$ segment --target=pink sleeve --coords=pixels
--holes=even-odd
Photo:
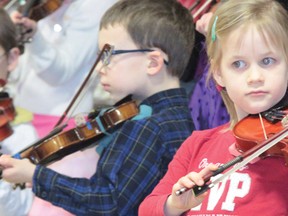
[[[170,163],[168,167],[168,171],[162,179],[154,189],[151,194],[147,196],[141,204],[139,208],[139,216],[149,216],[151,215],[164,216],[164,206],[167,198],[171,193],[173,185],[178,181],[178,179],[187,174],[189,165],[191,159],[189,146],[191,146],[192,140],[190,136],[181,146]]]
[[[146,197],[146,198],[141,204],[138,210],[138,216],[152,216],[150,215],[164,216],[164,211],[163,211],[166,200],[168,196],[169,195],[157,195],[153,194],[154,190],[150,195]]]

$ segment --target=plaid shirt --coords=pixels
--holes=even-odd
[[[138,120],[128,120],[123,125],[116,133],[115,139],[108,145],[102,154],[98,162],[96,173],[90,179],[78,178],[71,178],[60,174],[48,168],[37,165],[33,180],[33,191],[37,196],[65,209],[76,215],[137,215],[138,207],[143,199],[149,194],[166,172],[168,164],[181,144],[191,133],[194,128],[188,107],[188,99],[184,89],[171,89],[169,90],[160,92],[148,98],[141,103],[150,106],[153,111],[151,116]]]

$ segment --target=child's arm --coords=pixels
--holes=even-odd
[[[206,36],[208,30],[208,26],[211,18],[213,15],[213,13],[212,12],[208,12],[201,16],[201,17],[196,23],[196,29],[197,31],[205,36]]]
[[[180,195],[176,195],[176,192],[182,188],[191,188],[195,186],[195,185],[202,186],[204,183],[204,177],[211,173],[211,171],[216,170],[218,166],[214,165],[210,164],[210,165],[199,172],[200,173],[192,172],[188,173],[187,175],[179,179],[177,183],[173,185],[172,191],[171,195],[167,198],[164,208],[165,215],[170,215],[168,216],[176,215],[180,215],[190,209],[199,205],[203,200],[207,194],[207,192],[204,193],[196,197],[195,196],[193,192],[193,190],[189,190],[186,192]]]
[[[37,30],[37,25],[35,21],[23,16],[20,12],[16,11],[15,11],[13,12],[12,12],[10,16],[11,16],[11,20],[16,24],[20,24],[23,29],[23,32],[27,32],[28,33],[24,36],[27,38],[32,38],[36,32]]]

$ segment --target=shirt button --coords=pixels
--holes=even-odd
[[[41,193],[41,197],[43,198],[47,197],[47,193],[45,191]]]

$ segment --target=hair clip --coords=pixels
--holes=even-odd
[[[222,92],[220,91],[224,90],[224,87],[216,83],[216,88],[218,92]]]
[[[216,39],[216,25],[218,18],[218,16],[216,16],[213,24],[212,27],[211,38],[213,43]]]

